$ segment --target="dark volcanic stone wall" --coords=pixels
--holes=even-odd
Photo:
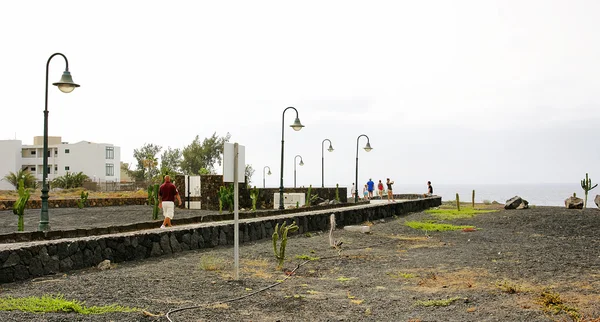
[[[209,226],[191,227],[187,229],[143,231],[117,235],[85,237],[76,239],[57,240],[41,243],[0,248],[0,284],[94,266],[106,259],[116,262],[137,260],[194,249],[215,247],[221,245],[233,245],[234,232],[233,223],[222,223]],[[401,215],[441,205],[441,197],[435,197],[374,206],[342,208],[323,213],[304,212],[286,216],[290,218],[274,217],[267,217],[260,221],[240,223],[240,243],[255,241],[271,237],[276,224],[296,222],[300,229],[293,234],[301,234],[311,231],[324,231],[329,229],[329,214],[334,213],[336,217],[336,222],[339,227],[353,225],[388,217]]]

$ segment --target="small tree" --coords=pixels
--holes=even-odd
[[[20,169],[16,173],[10,172],[2,178],[15,187],[17,190],[19,186],[19,180],[23,180],[25,189],[26,188],[36,189],[38,185],[35,176],[27,169]]]

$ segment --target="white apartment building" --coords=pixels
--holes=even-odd
[[[72,144],[62,142],[61,137],[48,137],[48,182],[59,176],[64,176],[67,172],[74,173],[82,172],[97,182],[120,182],[120,147],[104,143],[95,143],[84,141]],[[43,136],[35,136],[32,145],[22,145],[21,140],[0,140],[0,179],[11,172],[16,172],[20,169],[28,169],[41,183],[43,174]],[[13,186],[4,180],[0,180],[0,190],[14,190]]]

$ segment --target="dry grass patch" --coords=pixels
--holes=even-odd
[[[488,286],[489,274],[487,270],[483,269],[469,269],[465,268],[458,271],[448,272],[437,270],[435,272],[422,270],[423,271],[415,270],[414,274],[418,275],[419,279],[409,279],[409,281],[416,280],[415,286],[405,286],[414,291],[429,293],[433,293],[437,292],[441,289],[452,289],[456,290],[477,289],[493,289]]]

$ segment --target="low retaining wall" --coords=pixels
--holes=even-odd
[[[74,239],[16,244],[0,245],[0,283],[7,283],[30,278],[94,266],[106,259],[116,262],[128,261],[160,256],[194,249],[215,247],[221,245],[232,245],[234,236],[233,222],[217,222],[200,226],[187,227],[177,227],[166,230],[154,230],[103,236],[86,237]],[[284,215],[244,221],[239,223],[240,243],[255,241],[271,237],[275,224],[296,221],[299,227],[297,234],[313,231],[323,231],[329,229],[329,215],[334,212],[338,227],[358,224],[383,218],[401,215],[441,205],[441,196],[423,199],[392,203],[368,205],[337,209]]]
[[[147,202],[147,198],[143,197],[135,197],[133,198],[91,198],[87,200],[86,207],[104,207],[113,206],[136,205],[145,205]],[[73,199],[48,199],[48,208],[73,208],[77,206],[78,197]],[[11,209],[16,201],[14,200],[6,200],[4,201],[0,201],[0,210],[6,210]],[[41,200],[28,200],[26,207],[28,209],[41,209]]]

